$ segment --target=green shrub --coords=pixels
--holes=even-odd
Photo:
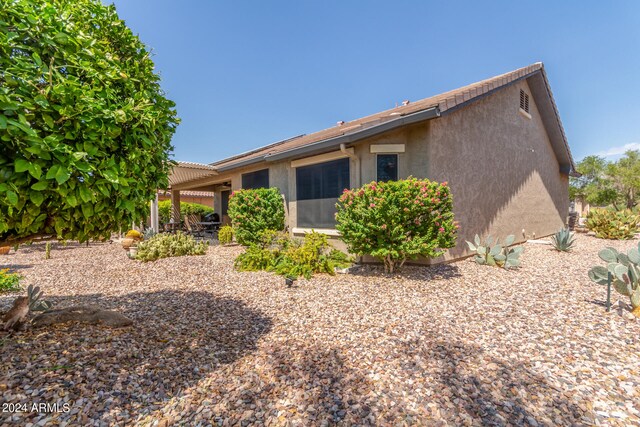
[[[278,188],[261,188],[259,189],[246,189],[233,192],[229,200],[228,214],[231,220],[234,229],[237,242],[243,245],[249,245],[253,243],[257,243],[262,232],[266,230],[284,230],[284,204]]]
[[[322,273],[335,274],[335,268],[343,268],[351,265],[351,261],[347,255],[331,247],[325,235],[313,232],[306,235],[303,241],[289,238],[288,235],[269,230],[262,233],[258,242],[248,247],[246,251],[238,256],[235,262],[236,269],[243,271],[257,271],[262,270],[271,271],[286,277],[295,278],[302,276],[309,278],[315,273]]]
[[[443,254],[445,249],[455,247],[457,226],[454,221],[452,209],[452,198],[450,190],[446,183],[440,183],[410,177],[405,180],[382,182],[372,182],[359,189],[344,191],[337,203],[336,229],[341,232],[342,239],[347,245],[350,252],[359,255],[371,255],[383,259],[386,272],[392,272],[403,265],[407,259],[414,259],[419,256],[436,257]]]
[[[17,273],[10,273],[9,268],[0,269],[0,292],[9,292],[20,291],[21,289],[19,282],[22,280],[22,276]]]
[[[198,242],[191,236],[179,232],[175,234],[160,233],[149,239],[138,244],[137,249],[136,259],[146,262],[156,260],[162,258],[189,255],[205,255],[208,244],[205,242]]]
[[[230,226],[225,226],[221,227],[218,233],[218,237],[219,243],[223,245],[231,243],[233,240],[233,228]]]
[[[596,237],[604,239],[624,240],[633,238],[638,229],[638,224],[640,221],[640,216],[636,215],[630,209],[618,211],[605,209],[592,209],[588,214],[586,224],[587,228],[595,233]]]
[[[183,218],[188,215],[193,214],[199,215],[202,217],[209,214],[214,213],[214,209],[208,206],[196,203],[189,203],[181,202],[180,207],[181,217]],[[171,200],[165,200],[158,203],[159,221],[162,223],[167,223],[170,221],[171,213]]]
[[[271,267],[274,263],[275,256],[276,252],[261,247],[257,245],[252,245],[246,248],[245,252],[239,255],[234,262],[235,268],[240,271],[259,271],[263,270],[272,271]]]

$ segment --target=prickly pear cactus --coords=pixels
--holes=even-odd
[[[506,269],[518,267],[520,263],[519,257],[525,249],[521,246],[515,247],[510,247],[513,243],[515,239],[514,235],[507,236],[502,244],[496,239],[494,243],[492,236],[487,236],[483,243],[476,233],[473,243],[468,241],[466,242],[470,250],[476,252],[474,259],[478,264],[502,267]]]
[[[637,248],[632,248],[628,250],[626,254],[620,253],[615,249],[610,247],[601,250],[598,255],[601,259],[607,263],[607,267],[601,266],[596,266],[591,269],[588,274],[590,279],[594,282],[603,285],[607,285],[609,273],[611,273],[612,285],[615,290],[622,295],[629,297],[635,314],[640,312],[637,310],[640,306],[640,242]]]

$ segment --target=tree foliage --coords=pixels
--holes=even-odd
[[[588,203],[597,206],[604,206],[613,205],[616,210],[624,208],[631,209],[637,205],[640,188],[640,151],[627,151],[622,158],[614,162],[610,162],[599,156],[587,156],[577,164],[577,171],[583,175],[576,178],[571,178],[570,185],[570,196],[573,200],[577,197],[584,197]]]
[[[148,50],[118,17],[114,6],[105,6],[98,0],[0,0],[0,246],[37,238],[55,237],[82,241],[107,237],[114,231],[148,215],[148,203],[155,195],[157,188],[167,188],[170,165],[171,138],[178,123],[173,103],[164,96]]]

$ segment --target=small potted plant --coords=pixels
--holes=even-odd
[[[130,258],[135,257],[135,253],[137,252],[137,244],[143,240],[143,236],[139,231],[135,230],[129,230],[126,234],[124,239],[122,241],[122,246],[127,252]]]

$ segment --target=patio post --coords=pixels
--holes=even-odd
[[[159,232],[159,221],[158,200],[158,196],[157,191],[155,197],[151,202],[151,227],[155,232]]]
[[[179,223],[181,219],[180,216],[180,191],[171,189],[171,220],[175,223]]]

